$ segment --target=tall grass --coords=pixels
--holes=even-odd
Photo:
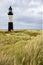
[[[43,65],[43,35],[42,31],[33,31],[29,30],[31,31],[25,30],[23,31],[15,31],[10,33],[6,32],[1,32],[0,35],[0,65]]]

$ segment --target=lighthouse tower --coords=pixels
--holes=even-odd
[[[13,21],[12,23],[13,16],[12,7],[10,5],[8,15],[8,21],[9,19],[8,24],[8,31],[12,31],[13,29]]]

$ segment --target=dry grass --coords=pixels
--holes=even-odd
[[[7,32],[3,31],[4,32],[0,31],[0,65],[43,65],[43,31],[35,30],[20,30],[22,31],[18,30],[20,31]]]

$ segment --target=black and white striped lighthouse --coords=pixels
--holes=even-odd
[[[9,22],[8,23],[8,31],[12,31],[13,29],[13,20],[12,22],[13,16],[12,7],[10,5],[8,15]]]

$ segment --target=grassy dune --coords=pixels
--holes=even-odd
[[[4,31],[0,31],[0,65],[43,65],[43,31],[39,30],[23,30],[19,31],[21,30],[18,31],[17,30],[10,32]]]

